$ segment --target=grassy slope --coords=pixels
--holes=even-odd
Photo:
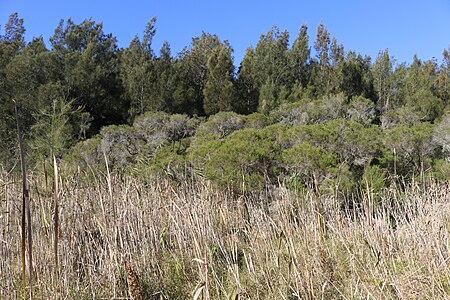
[[[375,201],[370,193],[365,195],[357,211],[345,212],[336,198],[309,193],[295,194],[281,187],[273,188],[271,202],[263,201],[264,196],[245,198],[217,190],[206,183],[173,185],[166,182],[147,186],[132,178],[112,178],[110,191],[105,177],[87,178],[67,178],[62,180],[60,211],[59,273],[55,271],[52,242],[52,203],[51,184],[46,185],[44,176],[30,176],[34,243],[33,256],[37,281],[32,291],[37,299],[127,299],[122,259],[131,260],[149,299],[191,299],[200,288],[204,299],[235,299],[237,292],[240,299],[448,299],[450,295],[449,245],[450,237],[450,208],[448,187],[434,184],[423,187],[413,185],[402,192],[394,188]],[[20,183],[3,175],[0,179],[0,251],[0,299],[21,297],[20,222]]]

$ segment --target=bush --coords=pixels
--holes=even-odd
[[[161,180],[161,178],[169,179],[175,182],[181,182],[187,179],[191,172],[191,166],[186,157],[186,151],[190,143],[189,137],[185,139],[181,140],[177,143],[168,144],[160,148],[154,153],[150,155],[143,153],[138,157],[138,162],[132,172],[138,177],[145,180],[146,182],[155,180],[156,179]]]
[[[68,154],[64,157],[63,161],[75,168],[79,166],[84,169],[90,167],[96,167],[104,165],[104,160],[103,155],[100,150],[101,138],[99,135],[93,137],[84,141],[78,142],[75,146],[71,148]]]
[[[364,125],[369,126],[375,120],[376,114],[375,104],[371,100],[361,97],[353,97],[350,102],[348,106],[347,114],[347,118],[352,121],[360,123]]]
[[[307,124],[321,123],[344,117],[347,108],[346,103],[346,98],[341,94],[337,95],[334,95],[315,100],[304,99],[298,102],[285,104],[280,107],[274,114],[281,123],[290,123],[294,125]]]
[[[437,148],[437,144],[433,139],[433,125],[425,122],[418,122],[409,126],[407,125],[396,125],[391,128],[384,130],[385,140],[384,138],[385,152],[383,158],[385,164],[395,173],[399,175],[411,175],[418,174],[427,169],[430,168],[432,163],[431,158]]]
[[[437,144],[440,148],[443,154],[446,158],[448,161],[450,158],[450,113],[446,113],[442,118],[436,125],[433,132],[433,142]]]
[[[159,146],[165,142],[169,139],[168,134],[166,129],[166,125],[169,121],[170,117],[168,113],[162,112],[148,112],[144,114],[137,117],[134,122],[133,126],[136,130],[142,137],[147,144],[151,144],[155,147]]]
[[[244,127],[246,128],[261,129],[271,124],[271,123],[268,117],[263,114],[259,113],[254,113],[249,115],[245,116],[245,122]]]
[[[212,116],[205,122],[200,125],[198,129],[197,136],[212,135],[216,138],[220,139],[225,137],[234,131],[244,128],[244,123],[245,117],[232,112],[221,112]]]
[[[301,181],[305,184],[313,185],[317,183],[319,184],[325,180],[325,178],[330,177],[331,168],[336,165],[337,161],[336,155],[330,151],[326,151],[320,147],[316,147],[306,142],[295,145],[296,146],[282,152],[281,156],[281,160],[284,168],[291,177],[300,177]]]
[[[143,142],[140,138],[136,129],[127,125],[111,125],[101,129],[100,134],[101,139],[99,153],[105,153],[111,166],[118,169],[123,170],[129,166],[135,164],[137,156],[143,145]]]
[[[237,191],[242,192],[248,190],[260,190],[269,182],[275,178],[278,173],[276,163],[277,153],[279,153],[279,145],[269,138],[260,132],[254,129],[242,129],[231,134],[220,143],[211,154],[205,165],[204,173],[206,178],[210,179],[221,186],[230,187]]]
[[[291,128],[287,133],[289,144],[292,146],[305,142],[309,143],[313,146],[329,150],[337,154],[340,161],[360,166],[370,163],[380,150],[379,133],[376,126],[372,126],[367,128],[362,124],[342,119],[337,119],[321,124],[299,125]]]

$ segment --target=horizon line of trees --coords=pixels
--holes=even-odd
[[[450,55],[448,49],[443,49],[442,65],[435,60],[422,60],[415,56],[411,64],[397,63],[387,49],[381,51],[374,61],[369,57],[345,48],[329,32],[323,23],[318,25],[312,48],[307,25],[302,25],[291,43],[289,32],[274,26],[266,33],[262,34],[256,46],[248,48],[236,71],[233,59],[233,48],[227,40],[221,40],[217,35],[204,32],[174,56],[168,42],[164,42],[157,55],[152,47],[152,40],[156,33],[156,17],[149,20],[141,39],[137,34],[127,48],[119,48],[114,34],[104,32],[102,24],[89,18],[76,25],[71,19],[61,20],[50,40],[50,49],[40,36],[27,43],[24,38],[24,21],[14,12],[3,27],[0,42],[0,166],[7,168],[13,166],[17,156],[13,99],[17,102],[20,112],[20,122],[28,142],[28,148],[42,157],[63,156],[75,143],[97,135],[103,127],[115,124],[133,124],[136,117],[149,112],[161,112],[203,117],[209,117],[221,112],[233,112],[243,115],[257,113],[268,116],[279,115],[284,108],[289,107],[289,117],[299,119],[307,111],[316,118],[304,122],[319,123],[331,117],[320,112],[337,113],[343,106],[365,122],[385,128],[398,124],[409,125],[418,122],[433,124],[448,111],[450,96]]]

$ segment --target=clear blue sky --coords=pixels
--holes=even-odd
[[[435,57],[441,62],[442,51],[450,46],[450,0],[378,0],[374,1],[362,0],[275,1],[231,0],[225,1],[203,0],[117,1],[89,0],[68,1],[42,0],[0,0],[0,24],[5,24],[10,13],[18,12],[25,22],[27,42],[34,36],[42,35],[47,43],[60,19],[66,19],[70,17],[77,23],[91,17],[98,22],[103,22],[105,32],[116,36],[120,47],[126,47],[136,33],[141,36],[147,22],[153,16],[157,17],[157,30],[153,46],[157,54],[164,39],[169,41],[174,55],[190,42],[192,37],[200,35],[202,31],[218,34],[219,38],[229,40],[234,50],[235,63],[237,66],[249,45],[255,46],[261,34],[268,31],[275,24],[281,29],[287,29],[291,35],[291,43],[295,38],[300,26],[305,23],[309,26],[309,35],[313,43],[317,26],[322,21],[331,33],[345,46],[345,50],[351,49],[375,58],[380,50],[389,48],[390,53],[400,62],[411,62],[414,53],[424,60]]]

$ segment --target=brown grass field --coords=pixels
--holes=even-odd
[[[374,195],[370,190],[362,191],[362,201],[345,206],[339,196],[320,195],[308,190],[295,193],[281,186],[273,187],[270,192],[243,196],[215,188],[207,182],[174,184],[165,181],[145,184],[134,178],[91,174],[61,177],[59,184],[59,217],[58,266],[55,261],[52,178],[35,174],[28,177],[31,198],[34,278],[31,289],[34,299],[129,299],[124,260],[129,261],[138,277],[145,299],[450,299],[450,190],[445,183],[394,185],[379,195]],[[0,299],[24,299],[21,258],[21,181],[3,173],[0,180]]]

